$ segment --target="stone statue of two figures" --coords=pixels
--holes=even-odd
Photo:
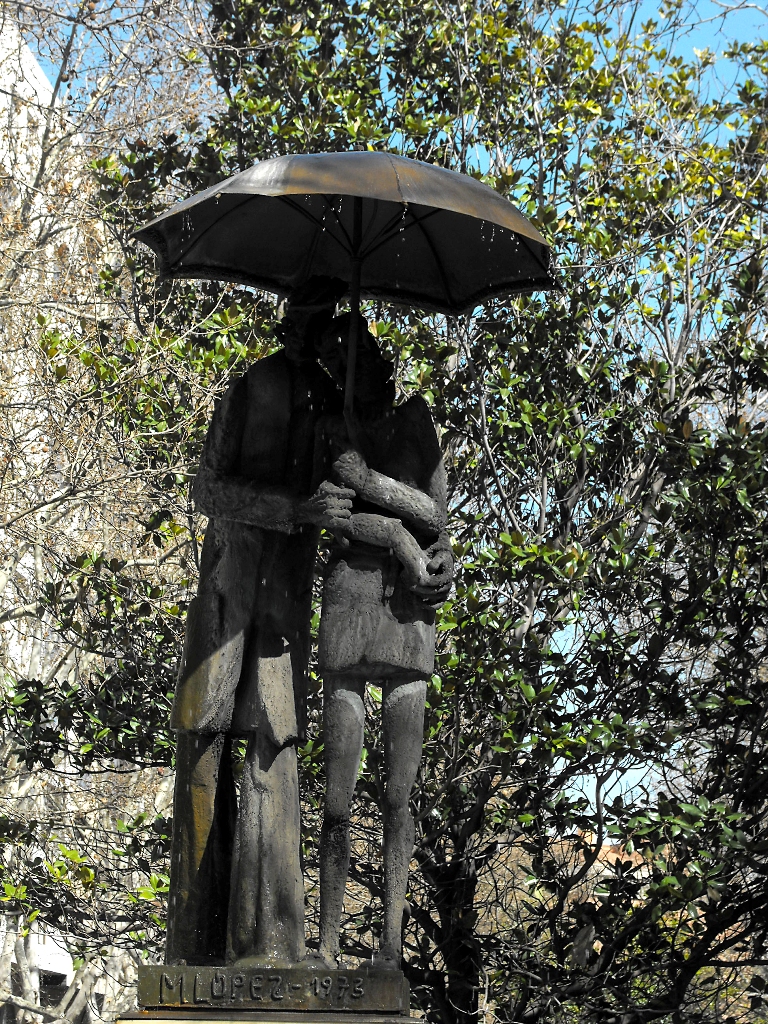
[[[384,803],[384,922],[376,968],[399,967],[402,919],[415,828],[408,804],[421,753],[426,684],[434,668],[435,610],[448,595],[454,566],[446,533],[446,481],[439,445],[426,403],[418,395],[395,407],[390,364],[382,357],[364,321],[360,324],[351,432],[341,412],[349,316],[333,316],[346,285],[331,278],[314,278],[291,295],[281,327],[283,350],[256,363],[228,389],[213,415],[194,489],[197,507],[209,517],[196,599],[190,604],[182,664],[172,719],[177,735],[177,766],[166,960],[168,964],[286,967],[307,960],[334,968],[339,955],[339,932],[350,853],[349,813],[362,752],[365,682],[381,684],[386,788]],[[304,728],[312,584],[321,527],[335,537],[325,573],[318,656],[324,688],[323,716],[327,787],[320,847],[320,935],[318,951],[307,954],[304,937],[304,892],[299,859],[300,833],[297,750]],[[230,757],[232,737],[248,738],[238,802]]]

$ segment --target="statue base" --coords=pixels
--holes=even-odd
[[[166,1019],[197,1021],[230,1020],[288,1020],[295,1014],[313,1014],[312,1019],[338,1019],[338,1014],[353,1015],[365,1014],[388,1019],[409,1016],[410,990],[400,970],[327,970],[304,964],[281,969],[270,967],[212,967],[144,965],[138,969],[138,1002],[143,1011],[135,1020]],[[302,1017],[303,1024],[310,1024],[310,1019]],[[124,1016],[126,1024],[132,1019]]]
[[[115,1024],[338,1024],[345,1020],[349,1021],[350,1017],[342,1012],[334,1011],[319,1013],[308,1011],[257,1011],[245,1010],[213,1011],[207,1012],[196,1010],[167,1009],[169,1010],[141,1010],[131,1014],[122,1014],[116,1019]],[[366,1012],[352,1017],[356,1024],[392,1024],[394,1020],[404,1022],[409,1017]],[[418,1024],[418,1018],[412,1018],[414,1024]]]

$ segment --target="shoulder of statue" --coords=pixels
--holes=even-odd
[[[250,400],[260,403],[277,401],[281,404],[290,404],[290,395],[292,383],[292,376],[290,363],[285,354],[283,349],[255,362],[245,374]]]
[[[402,416],[410,422],[424,426],[428,424],[434,429],[434,423],[429,405],[421,394],[416,393],[407,399],[399,408]]]
[[[288,379],[290,375],[290,364],[283,349],[273,353],[258,360],[249,366],[244,375],[249,381],[254,383],[282,377]]]

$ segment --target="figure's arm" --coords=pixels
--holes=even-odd
[[[443,531],[435,542],[425,550],[399,520],[387,516],[364,513],[354,513],[339,531],[343,537],[379,547],[390,548],[401,564],[405,584],[422,598],[426,604],[437,607],[447,599],[451,589],[454,562],[449,536]]]
[[[332,531],[342,528],[349,519],[355,491],[324,481],[313,495],[306,499],[299,499],[285,488],[260,486],[243,478],[219,476],[213,472],[208,471],[198,474],[194,494],[197,507],[204,515],[292,534],[304,524],[315,524]],[[202,480],[198,488],[197,481]]]
[[[414,537],[399,520],[387,516],[365,513],[354,513],[341,529],[342,536],[378,547],[391,549],[400,562],[403,569],[406,584],[410,586],[423,585],[428,581],[427,561],[428,557]]]
[[[368,501],[396,514],[436,539],[422,552],[426,559],[426,571],[411,587],[429,606],[438,607],[449,597],[454,571],[454,561],[451,543],[445,527],[447,516],[447,479],[438,440],[428,407],[422,399],[413,399],[402,411],[409,416],[410,437],[413,441],[410,452],[403,452],[404,465],[414,454],[429,473],[422,491],[370,469],[357,451],[349,449],[337,457],[334,467],[340,479]],[[405,528],[398,523],[399,528],[405,533]],[[404,566],[406,561],[398,555]]]
[[[419,531],[428,534],[438,534],[445,529],[447,516],[446,503],[447,486],[444,466],[437,436],[427,407],[423,400],[411,400],[401,413],[408,416],[410,451],[402,453],[404,460],[411,456],[415,462],[427,468],[428,476],[423,490],[409,485],[368,467],[362,455],[350,447],[338,456],[333,467],[342,483],[351,488],[364,500],[406,520]]]
[[[363,483],[362,490],[358,492],[364,500],[408,521],[421,531],[428,533],[437,533],[445,527],[445,514],[437,501],[428,494],[376,471],[368,469]],[[340,474],[341,481],[345,483],[344,476]]]
[[[349,519],[354,491],[325,481],[310,498],[300,498],[285,487],[261,485],[256,481],[242,477],[237,472],[247,407],[247,382],[244,376],[230,387],[215,410],[206,438],[203,454],[193,488],[193,496],[198,509],[207,516],[239,522],[263,528],[289,533],[308,523],[313,523],[329,529],[336,529]]]

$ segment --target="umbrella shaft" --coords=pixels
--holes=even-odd
[[[359,329],[360,290],[362,262],[359,256],[362,232],[362,197],[354,197],[353,218],[353,251],[351,265],[350,296],[350,324],[344,404],[344,415],[350,439],[355,444],[353,420],[354,393],[357,349]]]

